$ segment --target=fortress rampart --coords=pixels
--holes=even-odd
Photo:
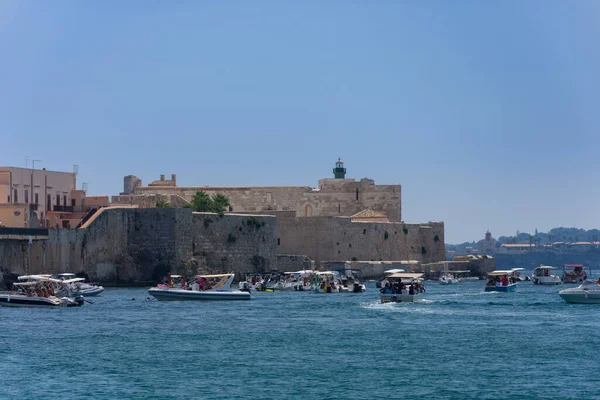
[[[376,185],[373,180],[364,178],[359,181],[352,179],[323,179],[319,181],[319,189],[306,186],[240,187],[226,187],[206,186],[184,187],[176,186],[175,181],[156,181],[146,186],[134,185],[129,182],[136,177],[129,176],[125,190],[133,188],[131,193],[123,192],[121,196],[113,196],[113,202],[124,204],[128,202],[135,203],[151,197],[150,195],[176,195],[187,201],[191,200],[195,193],[201,190],[210,195],[221,194],[228,197],[233,212],[250,213],[260,211],[294,211],[297,217],[324,216],[350,216],[367,208],[385,213],[390,221],[401,221],[401,185]]]
[[[256,269],[269,269],[276,264],[276,229],[275,218],[271,216],[255,216],[230,214],[221,216],[210,213],[192,213],[190,209],[140,208],[104,208],[88,226],[82,229],[50,229],[47,239],[32,240],[11,238],[0,240],[0,270],[4,273],[27,274],[69,272],[88,274],[89,279],[107,284],[145,284],[158,279],[168,271],[175,273],[194,274],[200,272],[234,272],[242,278],[245,272]]]
[[[313,258],[318,266],[323,261],[348,261],[352,260],[373,261],[406,260],[415,260],[425,263],[445,260],[444,229],[444,222],[431,222],[424,224],[411,224],[400,222],[385,223],[371,222],[353,222],[348,217],[286,218],[278,215],[278,254],[304,254]]]

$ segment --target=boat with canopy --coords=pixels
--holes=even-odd
[[[235,276],[234,272],[227,274],[199,275],[194,277],[194,281],[190,284],[186,284],[182,277],[174,275],[171,278],[177,277],[182,279],[182,283],[178,287],[173,284],[167,285],[161,284],[148,290],[148,293],[153,296],[158,300],[165,301],[175,301],[188,300],[203,301],[226,300],[248,300],[252,297],[249,292],[232,288],[231,285]]]
[[[488,273],[488,281],[485,287],[485,292],[512,292],[516,291],[517,285],[513,270],[496,270]]]
[[[557,268],[550,266],[541,265],[533,270],[531,279],[534,284],[539,285],[553,285],[562,284],[562,280],[559,276],[551,273],[551,272]]]
[[[11,291],[0,292],[0,306],[17,307],[71,307],[83,305],[84,301],[82,296],[73,296],[67,284],[61,281],[50,278],[46,278],[33,281],[14,282]],[[66,293],[66,296],[61,296],[57,293]]]
[[[413,273],[399,272],[387,275],[381,283],[380,295],[381,303],[388,303],[393,302],[398,303],[422,301],[425,290],[422,281],[423,273]]]

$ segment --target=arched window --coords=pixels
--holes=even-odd
[[[312,206],[310,205],[306,205],[305,208],[305,217],[311,217],[312,215]]]

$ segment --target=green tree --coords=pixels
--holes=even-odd
[[[229,199],[225,196],[221,194],[216,194],[211,197],[203,191],[198,191],[193,197],[190,203],[190,207],[193,211],[200,212],[211,212],[219,214],[223,214],[227,209],[230,206]]]
[[[171,208],[171,207],[170,203],[164,200],[157,200],[155,205],[157,209],[158,208]]]
[[[229,199],[225,196],[221,194],[216,194],[211,197],[212,206],[212,212],[219,213],[217,214],[222,214],[230,206]]]
[[[190,207],[191,207],[193,211],[200,212],[212,212],[212,201],[210,197],[203,191],[197,191],[193,197],[190,203]]]

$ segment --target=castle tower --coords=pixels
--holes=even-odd
[[[333,170],[335,180],[336,179],[345,179],[346,170],[344,167],[343,161],[339,157],[338,159]]]

